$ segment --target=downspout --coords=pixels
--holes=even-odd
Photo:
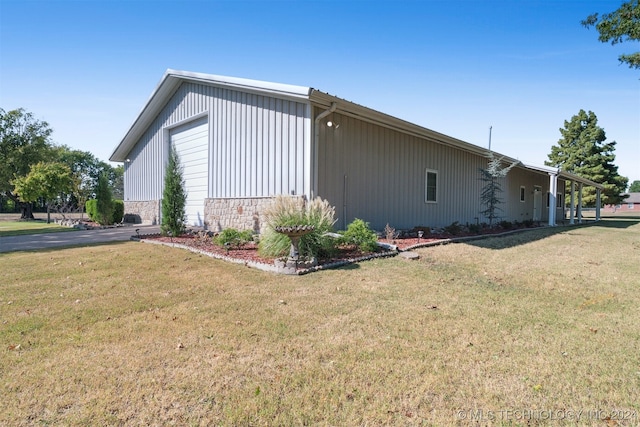
[[[310,199],[314,199],[317,195],[318,189],[318,157],[319,153],[320,121],[335,111],[337,107],[337,103],[332,101],[330,108],[326,110],[321,113],[315,118],[314,125],[314,144],[313,167],[313,182]]]

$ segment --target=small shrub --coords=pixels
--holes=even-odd
[[[357,218],[348,225],[347,230],[342,233],[343,235],[342,242],[349,244],[354,244],[363,252],[371,252],[376,251],[378,247],[377,242],[377,236],[375,232],[369,228],[369,224],[362,220]]]
[[[246,230],[240,231],[233,228],[227,228],[222,231],[218,236],[213,239],[215,243],[221,246],[233,246],[238,247],[243,246],[252,241],[253,234],[250,230]]]
[[[468,224],[467,229],[468,227],[469,232],[475,234],[480,234],[480,233],[482,230],[482,226],[479,224]]]
[[[392,227],[387,223],[384,229],[384,234],[386,239],[390,241],[396,240],[395,239],[400,235],[396,232],[395,228]]]
[[[534,223],[535,222],[531,219],[527,219],[522,222],[522,224],[523,226],[528,228],[533,227]]]
[[[510,223],[512,222],[505,220],[503,220],[499,222],[499,226],[503,229],[508,230],[512,228],[513,227],[513,223]]]
[[[119,223],[123,221],[124,213],[124,202],[121,200],[113,200],[113,208],[112,223]]]
[[[88,216],[92,221],[96,221],[97,223],[97,200],[95,199],[91,199],[86,201],[85,205],[85,209]]]
[[[444,231],[449,234],[453,235],[457,235],[461,233],[462,231],[462,227],[459,223],[458,221],[454,221],[453,223],[448,226],[444,227]]]

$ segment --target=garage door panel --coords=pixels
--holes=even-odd
[[[188,226],[202,226],[204,222],[204,202],[208,193],[208,154],[209,150],[208,123],[204,120],[199,120],[171,131],[171,142],[175,147],[180,159],[183,170],[183,175],[187,197],[185,209]]]

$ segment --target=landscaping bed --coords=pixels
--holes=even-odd
[[[444,231],[429,234],[418,237],[416,231],[407,231],[398,233],[398,237],[392,239],[380,238],[378,250],[370,252],[361,251],[356,245],[341,245],[331,257],[317,259],[317,265],[310,267],[300,267],[295,274],[303,274],[328,268],[334,268],[375,258],[394,256],[400,252],[422,247],[474,239],[494,235],[516,232],[532,227],[524,226],[506,229],[501,227],[482,227],[477,234],[464,229],[454,234]],[[250,242],[240,245],[223,246],[215,242],[211,233],[191,231],[178,237],[170,237],[157,234],[153,235],[143,235],[139,237],[142,241],[179,247],[219,259],[247,265],[259,269],[279,272],[275,265],[276,258],[261,255],[255,242]]]

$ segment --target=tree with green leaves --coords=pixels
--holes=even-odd
[[[631,193],[632,192],[640,192],[640,180],[634,180],[630,186],[628,191]]]
[[[496,158],[493,152],[489,150],[489,160],[487,168],[480,168],[480,179],[483,183],[483,187],[480,195],[481,203],[483,209],[479,212],[489,221],[489,225],[492,226],[494,221],[502,210],[499,205],[503,203],[503,199],[499,196],[503,192],[501,184],[501,179],[505,177],[512,168],[518,164],[517,161],[508,166],[504,167],[502,158]]]
[[[163,235],[178,236],[184,232],[186,216],[185,212],[187,195],[185,189],[185,185],[183,177],[183,169],[180,163],[179,156],[173,144],[170,148],[169,157],[165,172],[162,205],[162,209],[161,231]]]
[[[54,149],[56,159],[61,162],[69,166],[74,176],[74,186],[72,192],[64,198],[60,198],[60,203],[57,207],[58,212],[63,213],[78,210],[82,211],[87,200],[95,196],[95,190],[97,186],[100,175],[105,173],[114,199],[123,199],[123,167],[120,165],[115,168],[105,162],[98,159],[90,152],[72,149],[62,144]]]
[[[610,13],[606,13],[600,16],[598,13],[593,13],[580,23],[587,28],[594,26],[599,33],[599,41],[605,43],[609,42],[613,45],[627,41],[634,41],[636,42],[640,40],[640,0],[632,0],[622,4],[617,10]],[[640,69],[640,52],[635,52],[631,54],[624,54],[619,56],[619,62],[628,64],[630,68]]]
[[[40,162],[32,166],[29,172],[26,176],[16,178],[13,182],[15,193],[19,195],[20,199],[25,202],[34,202],[39,199],[43,199],[47,206],[47,223],[50,223],[50,205],[63,194],[71,191],[73,184],[73,177],[70,169],[64,164],[55,162],[49,163]]]
[[[595,112],[580,110],[578,114],[572,117],[570,121],[564,121],[564,128],[559,129],[563,137],[552,148],[545,165],[557,167],[564,171],[569,172],[603,185],[602,198],[601,203],[617,205],[623,201],[621,195],[627,187],[628,179],[618,174],[618,168],[614,163],[616,141],[606,142],[606,135],[604,129],[598,126]],[[596,204],[596,192],[594,187],[586,187],[583,192],[583,202],[585,206],[593,208]],[[569,186],[564,193],[568,195],[571,191]]]
[[[106,173],[101,173],[98,179],[95,191],[97,203],[96,209],[97,213],[98,223],[105,225],[111,224],[113,215],[113,200],[111,191]]]
[[[50,138],[52,131],[47,122],[35,119],[32,113],[26,112],[23,108],[9,111],[0,108],[0,193],[13,201],[21,210],[21,219],[33,219],[32,203],[24,200],[16,193],[14,185],[15,180],[28,175],[33,165],[50,159],[53,147]]]

